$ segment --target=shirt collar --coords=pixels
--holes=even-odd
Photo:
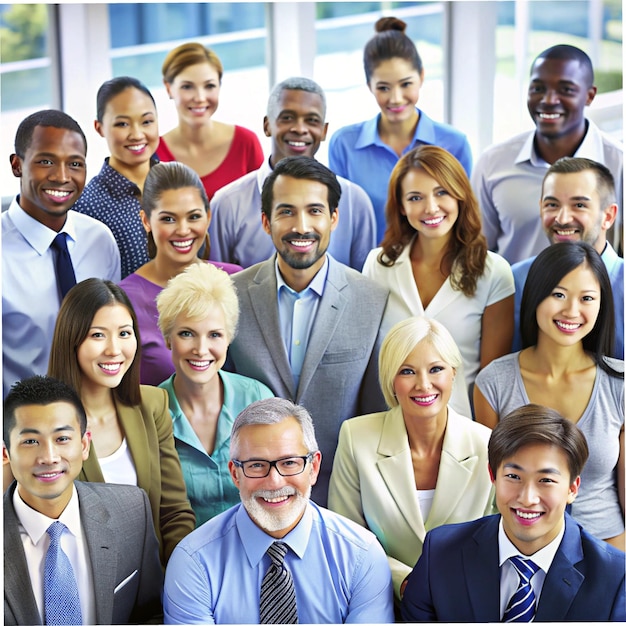
[[[23,501],[18,492],[17,486],[13,494],[13,505],[19,521],[31,540],[33,545],[37,545],[45,535],[48,528],[54,521],[58,521],[62,522],[76,538],[81,536],[81,525],[78,495],[74,484],[72,490],[72,495],[68,504],[58,519],[56,520],[49,517],[32,508]]]
[[[520,555],[524,558],[529,558],[547,574],[552,562],[561,543],[565,529],[565,522],[558,535],[548,544],[529,557],[520,554],[519,550],[514,546],[505,533],[503,526],[502,518],[500,518],[498,536],[500,567],[512,556]]]
[[[364,122],[355,143],[355,149],[365,148],[369,146],[374,145],[386,147],[380,136],[378,129],[379,122],[381,118],[381,112],[373,118]],[[419,116],[419,120],[415,130],[411,144],[404,152],[413,147],[418,142],[433,144],[436,140],[434,126],[431,120],[425,116],[423,112],[416,107]]]
[[[263,183],[272,171],[272,168],[270,164],[270,157],[268,157],[257,171],[257,185],[260,195],[262,192]]]
[[[280,541],[288,545],[299,558],[303,557],[310,538],[312,523],[311,503],[305,509],[303,516],[295,527],[284,537],[279,540],[269,535],[254,523],[247,512],[243,504],[240,504],[236,516],[235,521],[240,538],[251,568],[256,568],[262,559],[270,545],[276,541]]]
[[[328,254],[326,254],[323,266],[321,267],[307,287],[302,293],[306,293],[309,289],[320,297],[324,296],[323,295],[329,267]],[[293,289],[286,284],[280,271],[278,265],[278,255],[276,255],[275,264],[275,271],[277,283],[277,292],[284,288],[295,294]]]

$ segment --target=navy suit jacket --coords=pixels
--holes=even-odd
[[[500,514],[465,523],[441,526],[430,531],[426,536],[422,554],[409,578],[402,602],[402,617],[409,622],[430,621],[453,622],[500,622],[498,529]],[[626,555],[608,544],[593,537],[566,514],[565,534],[546,577],[537,607],[535,621],[626,621],[625,569]]]
[[[147,496],[142,490],[133,486],[76,482],[82,524],[91,562],[97,624],[156,623],[162,621],[161,596],[163,584],[163,574],[159,558],[158,546]],[[4,494],[4,626],[19,624],[42,624],[41,618],[32,589],[17,517],[14,510],[12,499],[16,485],[15,481]]]

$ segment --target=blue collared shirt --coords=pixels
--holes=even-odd
[[[323,292],[328,272],[328,258],[326,257],[322,266],[306,289],[300,292],[295,291],[285,283],[278,266],[278,260],[276,260],[275,267],[277,282],[278,309],[282,336],[294,379],[295,387],[297,388],[313,325]]]
[[[355,523],[310,502],[298,525],[282,539],[290,547],[284,564],[292,573],[296,594],[299,622],[308,624],[325,623],[394,623],[393,594],[390,571],[385,553],[373,534]],[[211,520],[194,531],[179,543],[168,562],[163,599],[165,624],[222,624],[229,623],[250,624],[259,623],[259,602],[261,582],[271,562],[265,551],[276,540],[259,528],[251,519],[243,506],[239,504]]]
[[[613,292],[615,319],[615,335],[614,348],[612,354],[608,355],[618,359],[624,359],[624,259],[620,258],[608,241],[601,257],[607,269]],[[515,264],[512,268],[515,284],[514,313],[514,321],[515,325],[512,352],[516,352],[522,350],[522,343],[520,323],[521,301],[524,287],[530,268],[536,256]]]
[[[13,383],[36,374],[45,374],[48,367],[49,353],[60,302],[55,270],[54,252],[49,248],[57,233],[30,216],[22,209],[15,197],[8,210],[1,215],[2,247],[2,324],[3,392],[5,397]],[[109,229],[97,220],[70,210],[61,232],[67,233],[67,244],[77,282],[93,277],[119,282],[120,276],[120,255],[115,241]]]
[[[350,180],[362,187],[371,199],[376,217],[377,243],[381,241],[386,228],[385,209],[390,174],[400,157],[382,141],[378,129],[380,113],[375,118],[341,128],[332,135],[329,145],[329,166],[334,173]],[[465,135],[451,126],[433,120],[417,108],[419,119],[413,139],[403,152],[402,156],[420,144],[436,145],[446,149],[457,158],[469,176],[472,168],[472,158],[470,146]]]

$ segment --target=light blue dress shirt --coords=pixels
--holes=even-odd
[[[376,217],[376,240],[378,246],[386,230],[385,207],[387,198],[389,177],[400,157],[382,141],[378,129],[380,113],[374,119],[341,128],[332,135],[329,144],[329,166],[334,173],[350,180],[362,187],[371,199]],[[465,135],[451,126],[434,121],[419,109],[416,109],[420,116],[412,142],[403,150],[403,155],[419,145],[423,144],[439,146],[447,150],[457,158],[469,176],[472,168],[472,158],[470,146]]]
[[[261,191],[264,182],[272,170],[268,158],[259,170],[249,173],[219,190],[211,200],[211,219],[208,231],[211,243],[210,260],[237,264],[245,268],[266,260],[276,252],[271,237],[262,229],[261,214]],[[366,192],[360,187],[345,178],[337,176],[341,189],[341,196],[338,207],[339,219],[330,241],[328,252],[338,261],[360,272],[368,252],[376,245],[376,224],[372,204]]]
[[[47,373],[49,355],[55,324],[60,304],[55,268],[54,253],[49,247],[58,233],[28,215],[20,206],[16,197],[1,218],[2,246],[2,343],[3,365],[3,396],[5,397],[13,383],[33,375]],[[61,231],[67,233],[67,244],[77,282],[93,277],[120,282],[120,253],[111,231],[99,221],[71,210]]]
[[[613,292],[615,319],[615,339],[613,353],[608,356],[624,360],[624,260],[619,257],[611,245],[607,242],[601,257],[607,269]],[[521,262],[514,264],[512,268],[515,283],[514,314],[514,320],[515,326],[512,351],[516,352],[522,350],[522,343],[520,323],[521,302],[524,286],[531,266],[536,257],[532,257]]]
[[[279,270],[277,260],[275,266],[277,282],[278,309],[282,336],[294,379],[295,388],[298,388],[299,380],[313,325],[323,292],[328,272],[328,257],[307,288],[300,292],[296,292],[286,284]]]
[[[270,389],[255,379],[220,370],[218,374],[223,384],[223,405],[217,421],[217,429],[213,454],[208,454],[181,408],[174,389],[174,374],[158,386],[167,390],[169,398],[169,406],[172,417],[175,444],[180,460],[189,500],[196,517],[196,527],[213,517],[240,502],[239,493],[233,482],[228,467],[231,429],[236,416],[253,401],[275,397]]]
[[[386,555],[374,535],[369,531],[347,519],[310,502],[300,522],[281,540],[290,547],[284,563],[293,576],[297,602],[299,622],[303,624],[390,623],[394,621],[391,575]],[[163,600],[165,624],[258,624],[261,581],[270,564],[270,558],[265,553],[275,539],[260,529],[249,516],[241,503],[211,520],[183,539],[175,549],[167,565]]]

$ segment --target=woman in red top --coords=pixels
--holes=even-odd
[[[263,162],[263,152],[257,136],[251,131],[243,127],[216,121],[212,117],[218,107],[223,67],[216,54],[201,44],[192,42],[176,47],[166,56],[162,68],[163,79],[167,92],[176,105],[179,119],[179,125],[162,136],[156,153],[161,161],[179,161],[194,169],[200,176],[209,200],[219,188],[251,171],[258,169]]]

